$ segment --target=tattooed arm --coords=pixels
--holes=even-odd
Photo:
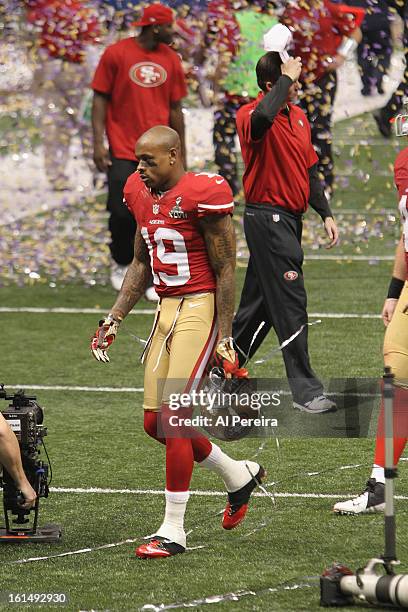
[[[220,216],[213,215],[204,217],[200,219],[200,226],[202,230],[205,241],[210,262],[216,277],[216,304],[218,320],[220,331],[220,338],[229,337],[232,335],[232,323],[234,311],[235,297],[235,270],[236,252],[235,233],[231,217],[230,215]]]
[[[134,258],[128,269],[116,301],[111,311],[105,319],[99,321],[99,326],[91,340],[91,352],[97,361],[107,363],[110,361],[107,351],[115,339],[117,334],[120,323],[127,315],[143,294],[147,286],[150,270],[148,251],[139,229],[137,229],[135,238],[134,251]]]
[[[122,320],[129,313],[144,293],[146,289],[150,273],[150,264],[148,252],[146,244],[142,236],[139,228],[137,228],[134,246],[134,257],[128,269],[116,301],[110,313],[117,319]]]

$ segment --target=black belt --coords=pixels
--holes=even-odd
[[[259,210],[272,213],[278,213],[283,214],[289,216],[294,219],[298,220],[302,220],[304,212],[297,213],[278,205],[274,205],[261,203],[247,203],[245,208],[249,208],[252,210]]]

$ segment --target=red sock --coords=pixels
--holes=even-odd
[[[394,434],[393,440],[394,448],[394,466],[396,466],[404,450],[408,437],[408,390],[400,387],[394,387],[394,402],[393,406],[394,410],[393,428]],[[381,403],[381,409],[378,423],[374,462],[377,465],[384,467],[385,463],[384,423],[384,407],[382,398]]]
[[[194,430],[195,434],[191,439],[191,443],[193,448],[194,461],[199,462],[203,461],[210,453],[212,448],[212,444],[205,436],[200,434],[198,431]],[[147,434],[164,445],[167,443],[164,437],[160,437],[157,432],[158,424],[158,418],[161,413],[150,411],[144,411],[144,429]]]
[[[185,438],[174,438],[170,437],[166,439],[166,489],[173,492],[186,491],[189,489],[194,463],[194,457],[191,443],[191,439]]]
[[[166,444],[165,438],[159,437],[157,431],[158,419],[159,413],[153,411],[149,411],[145,410],[144,413],[144,429],[147,434],[164,445]]]
[[[207,458],[210,453],[212,449],[212,445],[208,438],[201,434],[197,431],[195,435],[191,440],[194,456],[194,460],[199,463],[200,462]]]
[[[163,404],[161,412],[161,417],[160,428],[164,435],[166,440],[166,489],[175,492],[188,490],[194,465],[194,460],[201,461],[205,459],[211,451],[212,446],[209,440],[192,427],[184,424],[182,419],[187,419],[192,417],[192,409],[174,411],[170,409],[168,405]]]

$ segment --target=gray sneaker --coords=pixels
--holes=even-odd
[[[300,404],[296,402],[293,402],[293,406],[299,410],[314,414],[322,413],[327,412],[333,412],[337,410],[337,407],[335,403],[327,398],[325,395],[320,395],[315,397],[310,401],[304,403],[306,404]]]
[[[334,505],[333,510],[336,514],[355,515],[369,513],[383,512],[385,507],[385,484],[378,482],[374,478],[370,478],[363,493],[356,497],[342,502],[338,502]]]

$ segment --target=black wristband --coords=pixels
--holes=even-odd
[[[397,278],[393,276],[390,282],[387,295],[387,299],[399,299],[401,293],[405,283],[405,281]]]

